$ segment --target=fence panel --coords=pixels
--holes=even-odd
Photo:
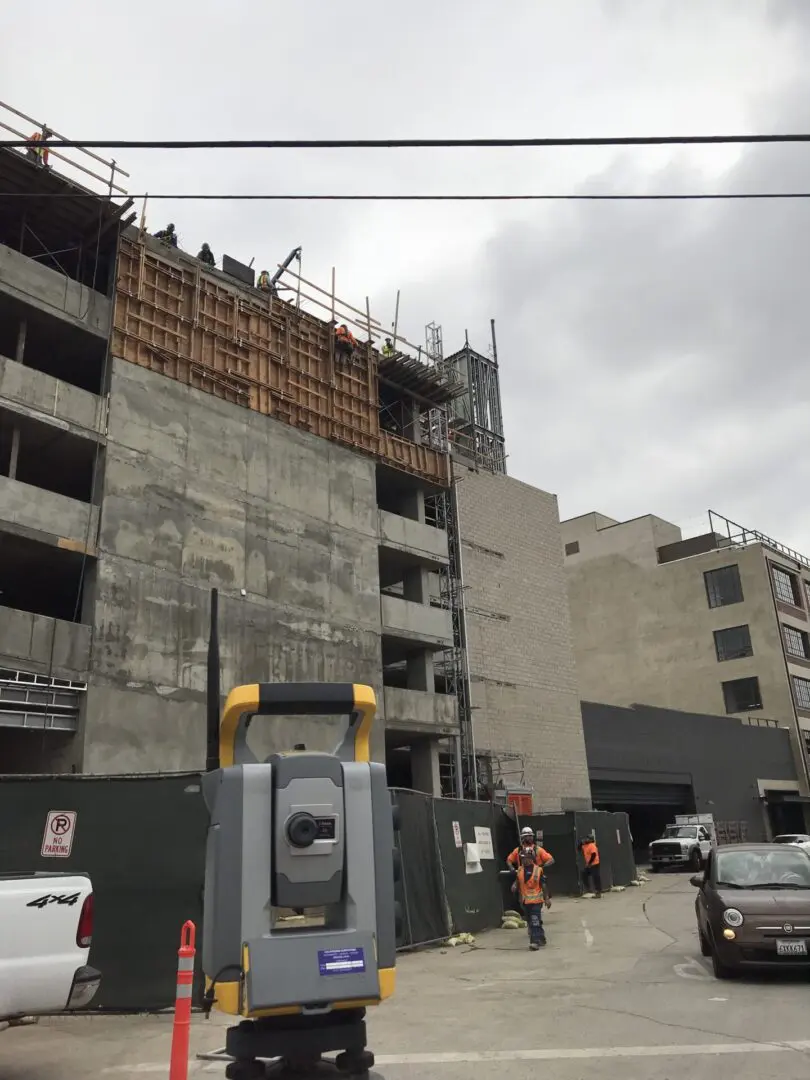
[[[397,843],[402,857],[402,876],[396,890],[396,896],[402,906],[403,918],[402,932],[398,941],[400,947],[432,942],[449,936],[450,929],[445,899],[433,812],[433,800],[430,796],[411,791],[397,790],[393,793],[400,810],[400,830],[397,836]]]
[[[0,777],[0,871],[73,871],[89,873],[94,887],[95,922],[90,961],[104,975],[93,1008],[129,1010],[156,1009],[172,1005],[175,996],[176,958],[180,928],[185,919],[193,919],[201,929],[203,875],[208,818],[197,774],[165,776],[113,777]],[[72,853],[67,858],[42,858],[41,850],[46,820],[49,810],[71,810],[77,813]]]
[[[439,848],[443,871],[444,887],[454,932],[477,932],[500,925],[503,910],[502,887],[499,872],[503,864],[499,863],[495,837],[496,821],[504,812],[488,803],[442,799],[433,800]],[[468,873],[464,845],[479,842],[480,834],[476,835],[476,828],[488,830],[492,848],[492,857],[482,858],[479,873]]]

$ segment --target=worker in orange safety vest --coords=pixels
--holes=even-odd
[[[594,892],[597,898],[602,898],[602,888],[599,851],[595,839],[595,835],[592,833],[580,842],[580,848],[584,864],[582,875],[583,893]]]
[[[349,330],[346,324],[340,324],[335,331],[335,337],[336,355],[338,359],[350,362],[353,356],[356,340],[353,335]]]
[[[537,844],[533,830],[527,826],[521,830],[520,845],[511,852],[507,859],[508,866],[517,872],[515,886],[528,926],[530,949],[535,951],[546,945],[546,937],[542,919],[542,909],[545,899],[543,885],[543,872],[554,864],[554,859],[548,851]]]
[[[48,167],[49,151],[47,145],[47,140],[53,133],[45,126],[41,131],[36,131],[29,137],[31,141],[35,141],[41,145],[34,147],[29,147],[27,151],[28,158],[36,162],[41,166]]]

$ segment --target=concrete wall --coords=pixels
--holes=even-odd
[[[590,797],[562,553],[556,497],[504,475],[477,473],[457,466],[457,486],[467,622],[468,651],[476,745],[479,750],[508,751],[523,755],[527,780],[533,788],[536,809],[544,811],[590,807]]]
[[[40,419],[56,420],[66,427],[79,433],[98,430],[103,417],[100,397],[0,355],[0,399],[27,415]]]
[[[458,730],[458,713],[457,700],[455,696],[388,686],[384,687],[385,714],[389,725],[398,725],[409,731],[438,732],[442,734],[455,734]]]
[[[0,476],[0,521],[45,533],[68,540],[81,547],[92,540],[96,530],[98,508],[62,495]]]
[[[624,522],[617,522],[598,513],[590,513],[576,518],[569,519],[561,523],[561,535],[563,546],[575,541],[579,544],[579,552],[566,556],[566,566],[574,566],[595,557],[602,558],[610,554],[624,554],[638,564],[653,566],[658,564],[657,547],[680,541],[682,534],[680,528],[654,515],[647,515]]]
[[[90,657],[90,626],[68,622],[16,609],[0,606],[0,666],[18,668],[39,674],[47,674],[50,670],[55,677],[83,681],[87,675]]]
[[[395,596],[384,595],[381,599],[381,614],[382,624],[386,632],[417,642],[424,642],[441,647],[452,645],[452,625],[450,613],[442,608],[432,607],[426,604],[402,599]]]
[[[446,565],[448,558],[448,544],[446,532],[437,528],[409,518],[381,510],[379,514],[380,545],[407,552],[420,555],[427,561]]]
[[[48,314],[64,319],[72,324],[104,336],[110,332],[111,304],[108,298],[20,253],[0,244],[0,290],[8,295],[20,300]]]
[[[779,729],[743,725],[739,720],[642,707],[626,709],[583,701],[582,710],[589,771],[603,780],[643,780],[655,772],[665,782],[667,774],[691,776],[697,813],[713,813],[716,821],[748,821],[750,840],[766,839],[765,816],[760,800],[758,780],[797,781],[788,731]]]
[[[224,692],[233,685],[261,680],[365,681],[375,686],[382,710],[376,490],[374,462],[331,443],[116,359],[113,364],[108,445],[100,540],[94,656],[85,723],[85,772],[192,769],[203,766],[205,751],[204,691],[210,586],[219,586]],[[341,722],[298,718],[290,722],[256,720],[254,747],[264,754],[302,741],[311,749],[333,749]],[[371,745],[380,758],[384,743],[381,722]]]
[[[565,559],[581,698],[617,705],[645,704],[703,714],[726,714],[721,682],[756,675],[759,679],[764,707],[756,715],[793,725],[793,711],[766,563],[759,544],[732,551],[719,551],[660,565],[633,546],[617,552],[612,544],[604,555],[572,556]],[[704,577],[705,571],[737,563],[745,601],[715,609],[708,606]],[[754,655],[750,657],[717,662],[713,630],[742,625],[749,625]]]

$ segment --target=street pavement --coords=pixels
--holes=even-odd
[[[375,1074],[388,1080],[488,1080],[507,1071],[510,1080],[536,1080],[539,1068],[559,1080],[668,1080],[685,1073],[693,1080],[806,1080],[810,1066],[810,1031],[807,1024],[810,977],[795,973],[750,976],[726,982],[716,981],[699,953],[694,922],[694,891],[684,874],[663,874],[640,887],[592,900],[557,899],[546,919],[549,943],[541,952],[529,953],[525,931],[497,931],[479,936],[475,947],[441,948],[400,957],[397,995],[369,1017],[370,1045],[378,1057]],[[132,1080],[145,1076],[168,1077],[171,1016],[57,1018],[0,1034],[0,1076],[5,1080]],[[196,1055],[223,1046],[225,1021],[194,1019],[189,1077],[225,1076],[223,1063],[197,1060]]]

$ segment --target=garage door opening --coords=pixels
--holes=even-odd
[[[688,785],[647,782],[600,780],[591,780],[592,798],[594,809],[612,812],[622,812],[627,814],[632,838],[634,855],[637,865],[645,865],[648,861],[650,843],[662,836],[666,825],[673,823],[675,814],[695,813],[694,790]]]

